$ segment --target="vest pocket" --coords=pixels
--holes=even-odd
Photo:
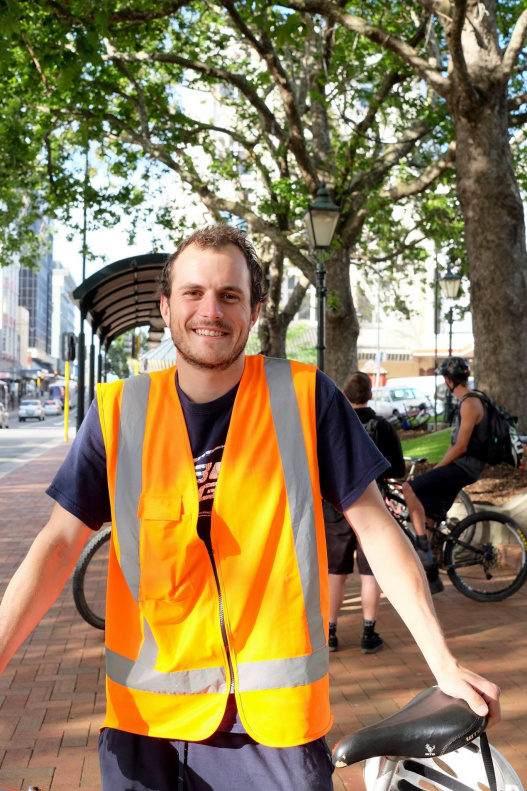
[[[182,513],[182,496],[171,497],[142,494],[140,498],[137,516],[140,520],[140,543],[139,547],[140,565],[140,583],[139,600],[178,601],[192,595],[194,591],[185,560],[185,536],[189,518]]]

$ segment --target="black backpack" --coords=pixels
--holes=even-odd
[[[485,393],[476,390],[461,398],[458,409],[465,399],[471,397],[477,397],[483,402],[487,410],[489,430],[489,439],[484,443],[473,438],[469,441],[468,453],[475,456],[491,466],[503,463],[518,469],[522,464],[523,452],[523,444],[519,436],[517,428],[517,418],[508,414],[504,407],[493,402]]]
[[[377,430],[380,419],[379,415],[374,417],[370,418],[367,422],[362,424],[363,427],[366,431],[374,443],[377,444],[376,439]]]

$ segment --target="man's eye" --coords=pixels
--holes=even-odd
[[[238,299],[238,296],[235,294],[229,294],[229,293],[224,295],[224,298],[229,301],[234,301]]]

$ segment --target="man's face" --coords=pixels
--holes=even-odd
[[[204,370],[226,370],[239,358],[245,347],[249,333],[259,314],[260,305],[252,312],[250,305],[250,275],[246,261],[240,249],[234,245],[229,244],[220,250],[200,249],[192,245],[188,246],[173,264],[172,288],[170,299],[161,296],[160,309],[165,323],[170,329],[172,338],[181,359],[194,367]]]

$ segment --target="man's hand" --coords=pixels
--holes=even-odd
[[[456,663],[451,669],[436,679],[439,687],[445,694],[465,700],[473,711],[480,716],[488,716],[488,727],[495,725],[500,721],[501,717],[499,698],[500,690],[498,686],[468,669]]]

